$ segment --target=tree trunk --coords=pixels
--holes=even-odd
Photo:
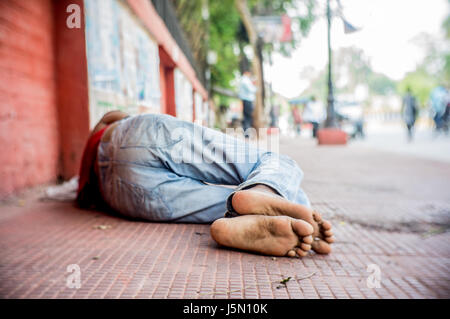
[[[255,28],[252,22],[251,16],[250,12],[248,8],[247,0],[235,0],[235,4],[241,19],[247,32],[251,46],[253,50],[253,54],[252,69],[256,79],[257,92],[256,92],[253,116],[253,125],[258,135],[259,130],[262,126],[263,104],[263,89],[262,66],[262,62],[259,57],[258,52],[257,46],[258,36]]]

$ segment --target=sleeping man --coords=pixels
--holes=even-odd
[[[212,223],[210,228],[211,236],[219,245],[274,256],[303,257],[312,249],[319,254],[328,254],[331,250],[330,244],[334,241],[331,225],[312,209],[307,196],[300,187],[303,174],[296,162],[286,156],[254,147],[244,141],[209,128],[183,121],[169,115],[149,114],[131,116],[120,111],[113,111],[104,115],[89,136],[83,155],[77,201],[81,207],[106,206],[129,218],[157,222],[190,223]]]

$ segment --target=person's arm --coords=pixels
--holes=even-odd
[[[247,85],[250,92],[254,94],[255,92],[256,94],[257,89],[256,85],[249,79]]]
[[[244,88],[244,90],[253,94],[255,93],[257,89],[256,87],[251,81],[248,77],[244,77],[242,80],[242,85]]]
[[[92,136],[95,133],[102,129],[106,126],[111,124],[124,118],[130,115],[126,113],[118,110],[114,110],[116,111],[111,111],[105,114],[96,125],[92,131],[90,135]]]

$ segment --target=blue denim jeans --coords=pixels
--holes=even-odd
[[[309,200],[300,187],[303,174],[296,162],[286,156],[256,148],[242,140],[209,128],[183,121],[169,115],[145,114],[130,117],[122,120],[114,130],[110,141],[100,143],[98,150],[99,177],[104,199],[109,206],[127,217],[162,222],[209,223],[221,217],[238,215],[231,205],[231,197],[237,191],[259,184],[268,185],[286,199],[310,206]]]

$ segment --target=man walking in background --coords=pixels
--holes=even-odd
[[[416,98],[412,95],[411,90],[408,86],[405,96],[403,97],[402,108],[402,112],[403,118],[407,127],[408,133],[408,141],[411,141],[413,137],[413,130],[415,123],[418,111],[417,108]]]
[[[309,123],[313,126],[312,130],[312,134],[313,138],[317,138],[317,132],[319,128],[319,124],[326,118],[325,110],[323,106],[320,102],[317,101],[315,96],[312,96],[310,102],[306,103],[303,112],[302,116],[305,123]]]
[[[249,138],[248,129],[253,126],[253,122],[252,118],[253,114],[253,102],[255,98],[256,88],[251,79],[251,75],[250,71],[246,70],[243,74],[240,84],[239,91],[239,97],[243,103],[243,126],[244,134],[245,138]]]

